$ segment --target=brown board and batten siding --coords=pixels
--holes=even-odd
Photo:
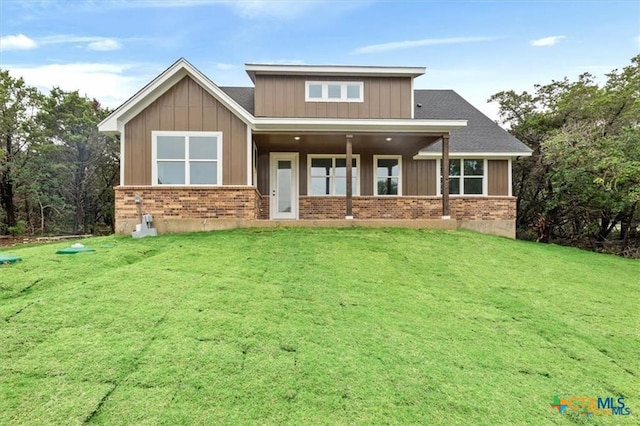
[[[255,115],[259,117],[337,118],[411,118],[411,77],[342,77],[302,76],[283,76],[257,75],[255,83]],[[363,102],[305,102],[305,85],[306,81],[362,81],[364,86]]]
[[[488,160],[488,196],[508,196],[509,193],[508,182],[509,165],[508,160]]]
[[[413,154],[403,154],[402,159],[402,196],[436,196],[436,160],[413,160]],[[360,157],[360,186],[358,191],[360,196],[373,196],[374,175],[375,171],[373,160],[375,155],[390,155],[398,153],[396,152],[373,150],[355,146],[352,153]],[[303,196],[308,195],[308,154],[336,155],[344,156],[344,152],[328,150],[317,146],[304,146],[295,151],[299,153],[299,195]],[[263,150],[258,153],[258,191],[264,195],[269,194],[269,181],[270,177],[269,166],[269,152]],[[292,152],[286,148],[275,146],[272,152]]]
[[[246,170],[247,160],[246,125],[226,107],[219,102],[190,77],[186,76],[125,125],[125,185],[151,185],[151,173],[152,152],[151,143],[153,131],[222,131],[223,147],[223,185],[246,185],[247,174]]]

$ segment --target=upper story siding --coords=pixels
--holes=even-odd
[[[255,117],[319,118],[386,118],[390,119],[411,118],[412,104],[412,77],[338,77],[287,75],[257,75],[255,79]],[[363,102],[305,102],[305,85],[306,81],[356,81],[364,83]]]

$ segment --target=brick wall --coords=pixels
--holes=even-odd
[[[161,232],[181,232],[212,229],[225,223],[236,223],[258,219],[269,219],[269,197],[260,195],[255,188],[240,186],[208,187],[178,187],[129,186],[115,188],[116,230],[120,233],[128,233],[139,220],[139,209],[133,198],[138,194],[142,199],[142,212],[154,215],[154,223]],[[378,219],[409,220],[440,219],[442,214],[442,198],[425,196],[385,197],[360,196],[353,198],[353,219]],[[516,215],[516,197],[451,197],[450,202],[451,218],[460,222],[473,222],[489,224],[504,221],[511,234]],[[345,219],[345,197],[320,197],[300,196],[299,201],[299,218],[305,220]]]
[[[442,202],[440,197],[372,197],[362,196],[353,198],[353,215],[355,219],[440,219],[442,215]],[[451,219],[462,220],[514,220],[516,216],[516,205],[514,197],[451,197],[450,202]],[[300,196],[299,219],[345,219],[345,197],[316,197]]]
[[[235,186],[213,187],[199,187],[141,186],[115,187],[115,205],[116,221],[130,220],[137,221],[139,217],[138,206],[133,199],[138,194],[142,199],[142,213],[150,213],[158,219],[257,219],[259,209],[259,195],[254,187]]]

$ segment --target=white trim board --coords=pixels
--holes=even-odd
[[[247,111],[196,68],[183,58],[181,58],[163,72],[114,111],[98,125],[99,131],[109,134],[117,133],[124,124],[141,112],[185,76],[191,77],[207,92],[226,107],[248,125],[252,123],[252,117]]]

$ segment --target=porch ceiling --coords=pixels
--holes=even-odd
[[[290,133],[254,133],[253,138],[259,148],[271,150],[288,150],[295,151],[302,147],[311,148],[320,148],[339,153],[345,149],[346,133]],[[439,134],[413,134],[403,133],[399,134],[385,133],[351,133],[353,137],[353,146],[355,151],[365,149],[375,151],[417,152],[437,141],[443,135]]]

